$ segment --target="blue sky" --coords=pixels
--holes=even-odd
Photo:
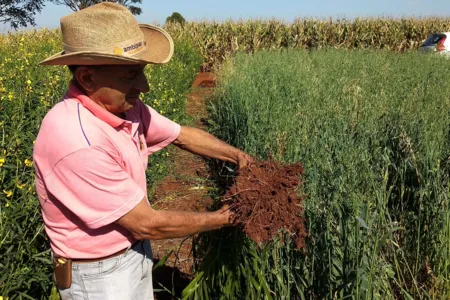
[[[143,9],[143,14],[137,17],[138,21],[144,23],[156,23],[163,24],[166,17],[176,11],[182,14],[187,21],[242,19],[265,19],[274,18],[288,22],[292,21],[297,17],[311,17],[315,18],[334,17],[344,17],[348,18],[373,16],[390,17],[415,16],[419,17],[434,16],[450,16],[450,0],[324,0],[320,1],[292,0],[276,0],[272,1],[264,0],[225,0],[216,1],[196,0],[192,1],[184,0],[165,0],[161,1],[143,0],[143,4],[139,6]],[[72,12],[66,7],[48,3],[42,12],[36,18],[37,27],[57,28],[61,17]]]

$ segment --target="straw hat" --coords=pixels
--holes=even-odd
[[[64,47],[64,51],[54,55],[41,62],[41,65],[97,65],[120,64],[165,64],[171,59],[174,49],[173,40],[167,32],[157,26],[145,24],[138,24],[135,18],[127,8],[118,4],[107,2],[102,2],[61,18],[61,28]]]

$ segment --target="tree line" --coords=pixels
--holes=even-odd
[[[66,6],[73,11],[77,11],[99,3],[105,0],[0,0],[0,23],[9,24],[11,28],[16,29],[20,27],[36,26],[35,19],[36,14],[41,13],[42,10],[47,2]],[[106,1],[117,3],[123,5],[129,9],[133,15],[140,15],[143,9],[136,5],[142,4],[142,0],[108,0]],[[166,22],[173,22],[184,23],[185,19],[178,12],[174,12],[172,15],[166,18]]]

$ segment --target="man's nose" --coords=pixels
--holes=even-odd
[[[136,83],[134,87],[142,93],[146,94],[145,93],[149,92],[149,86],[148,81],[143,71],[142,71],[137,79]]]

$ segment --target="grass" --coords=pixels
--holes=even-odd
[[[223,66],[220,72],[218,89],[210,108],[214,134],[253,155],[266,159],[270,156],[281,162],[304,162],[306,176],[302,191],[306,197],[305,214],[309,234],[306,253],[295,251],[289,241],[284,245],[276,241],[264,247],[255,246],[237,230],[230,229],[203,235],[196,242],[197,256],[205,259],[197,268],[197,277],[184,293],[186,298],[201,299],[342,299],[442,299],[450,297],[449,271],[450,239],[449,198],[450,150],[450,61],[444,58],[413,53],[399,54],[377,51],[262,51],[252,55],[239,54]]]

